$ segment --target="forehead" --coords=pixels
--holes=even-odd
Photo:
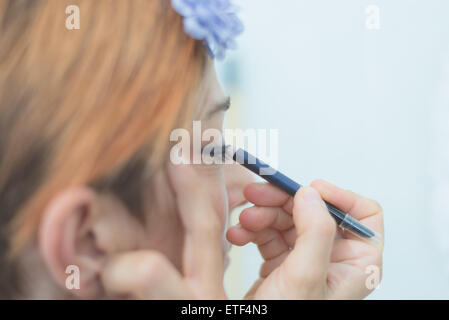
[[[225,99],[225,95],[222,87],[219,81],[216,71],[215,67],[211,66],[209,73],[208,80],[210,84],[210,90],[209,94],[212,104],[216,104],[224,100]]]

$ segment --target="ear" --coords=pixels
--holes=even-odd
[[[116,252],[135,249],[141,244],[143,229],[137,221],[124,207],[119,200],[110,195],[99,194],[87,186],[66,190],[54,198],[44,212],[39,229],[39,249],[43,259],[51,275],[61,288],[83,299],[94,298],[102,298],[103,290],[100,279],[105,260]]]

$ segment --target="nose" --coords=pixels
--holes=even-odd
[[[246,186],[251,183],[256,181],[254,175],[244,167],[234,163],[235,164],[224,165],[224,174],[227,192],[228,196],[229,210],[232,211],[236,207],[244,204],[247,202],[244,196],[243,191]]]

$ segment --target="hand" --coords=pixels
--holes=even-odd
[[[279,189],[269,184],[251,184],[245,190],[245,196],[254,206],[243,210],[240,216],[240,225],[230,228],[227,233],[228,240],[235,245],[244,245],[250,242],[257,244],[264,261],[260,271],[260,277],[247,294],[247,299],[362,299],[372,291],[365,284],[368,275],[367,271],[369,266],[377,266],[380,274],[382,263],[383,240],[377,246],[366,242],[347,232],[337,232],[336,222],[329,213],[322,199],[345,211],[365,225],[383,235],[383,224],[382,209],[375,201],[367,199],[350,191],[343,190],[324,181],[317,180],[309,187],[302,187],[293,198]]]
[[[144,250],[128,251],[117,255],[106,262],[105,270],[102,275],[103,286],[110,297],[137,299],[225,299],[226,295],[223,287],[224,263],[223,250],[223,231],[224,227],[208,194],[208,187],[200,178],[193,166],[186,165],[170,166],[169,175],[176,198],[177,205],[184,229],[184,246],[182,252],[182,270],[178,270],[166,256],[155,250]],[[167,234],[167,238],[175,236]]]

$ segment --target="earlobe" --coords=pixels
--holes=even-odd
[[[84,298],[92,297],[100,288],[97,280],[101,262],[101,252],[97,247],[95,237],[91,229],[92,220],[100,213],[99,202],[99,197],[94,191],[87,187],[81,187],[67,190],[55,197],[44,211],[39,229],[38,239],[40,252],[47,267],[54,280],[64,289]]]

